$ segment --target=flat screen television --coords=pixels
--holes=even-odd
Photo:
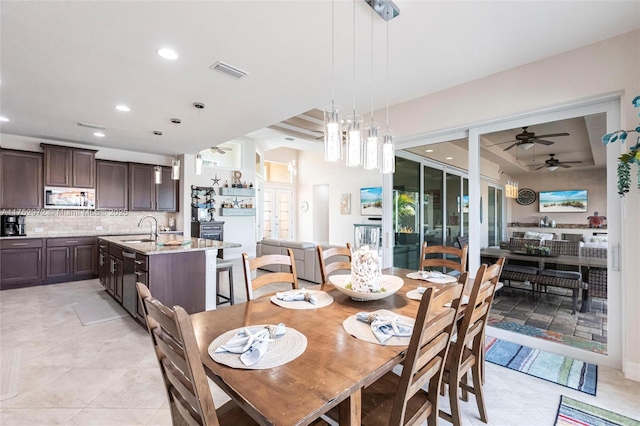
[[[382,208],[382,187],[371,187],[367,188],[360,188],[360,198],[361,216],[382,216],[383,209]]]
[[[539,212],[544,213],[549,213],[564,212],[568,213],[583,212],[587,212],[587,190],[562,190],[558,191],[539,191]]]

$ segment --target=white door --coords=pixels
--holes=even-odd
[[[293,215],[292,209],[293,191],[289,189],[273,188],[264,188],[263,212],[264,212],[263,224],[264,238],[272,238],[288,240],[293,239]]]

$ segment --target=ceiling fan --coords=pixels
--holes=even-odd
[[[559,160],[554,158],[554,154],[549,154],[551,159],[546,160],[544,165],[535,169],[535,170],[539,170],[543,168],[547,168],[547,170],[552,171],[556,170],[559,167],[568,168],[572,167],[567,164],[575,164],[582,163],[582,161],[566,161],[562,162]]]
[[[542,138],[548,137],[569,136],[569,133],[564,132],[562,133],[558,133],[541,135],[537,135],[533,132],[528,132],[527,130],[528,126],[522,128],[523,132],[517,135],[515,140],[503,142],[494,145],[516,142],[504,149],[504,152],[516,146],[522,149],[527,150],[533,147],[536,142],[543,145],[551,145],[555,142],[541,139]]]
[[[226,154],[226,150],[230,150],[227,148],[223,148],[216,146],[214,146],[208,149],[214,154],[218,153],[221,154]]]

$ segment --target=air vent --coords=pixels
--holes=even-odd
[[[234,67],[228,64],[218,61],[210,67],[210,69],[218,71],[228,75],[237,79],[240,79],[249,74],[244,71]]]
[[[96,124],[81,122],[76,123],[80,126],[85,127],[91,128],[93,129],[106,130],[106,126],[97,124]]]

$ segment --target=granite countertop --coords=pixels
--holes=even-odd
[[[61,238],[84,237],[120,236],[140,235],[140,231],[134,232],[121,232],[117,233],[106,231],[101,231],[89,232],[83,231],[85,232],[63,232],[54,234],[46,233],[34,233],[23,236],[0,236],[0,240],[20,239],[31,238]],[[182,234],[184,231],[160,231],[158,235],[173,235]],[[147,234],[147,239],[149,234]]]
[[[233,248],[241,247],[241,244],[227,242],[207,239],[195,238],[187,238],[176,235],[161,235],[158,240],[158,243],[154,242],[130,242],[139,239],[149,239],[149,234],[136,234],[138,235],[116,236],[98,236],[99,239],[110,244],[114,244],[132,251],[145,255],[150,255],[170,253],[177,253],[193,251],[200,251],[216,249]],[[162,245],[164,242],[177,241],[187,242],[187,244],[179,245]]]

